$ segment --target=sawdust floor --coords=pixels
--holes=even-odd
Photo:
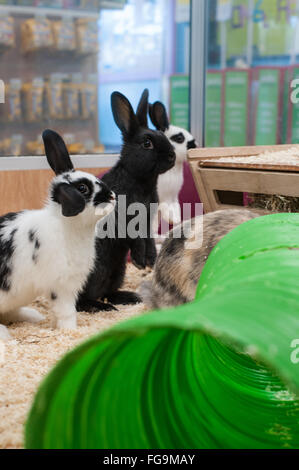
[[[46,319],[41,323],[37,325],[26,323],[20,323],[8,326],[13,339],[5,343],[4,362],[0,364],[0,448],[23,448],[23,428],[32,400],[40,382],[45,375],[66,352],[74,347],[79,343],[119,322],[127,319],[144,311],[143,304],[131,306],[118,306],[118,311],[106,312],[101,312],[97,314],[79,313],[78,318],[78,328],[74,331],[66,332],[50,329],[50,314],[47,309],[47,303],[38,300],[35,304],[40,312],[46,315]],[[126,280],[124,287],[126,289],[136,290],[144,278],[148,278],[151,274],[136,270],[132,265],[128,265]]]

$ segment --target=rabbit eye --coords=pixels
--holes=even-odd
[[[173,135],[170,139],[175,142],[181,144],[185,141],[185,138],[183,134],[182,133],[178,133],[180,134]]]
[[[85,184],[82,184],[82,183],[78,185],[77,188],[79,192],[85,195],[90,193],[90,191],[89,187]]]
[[[148,138],[146,138],[143,143],[143,145],[142,143],[143,148],[148,149],[153,149],[154,147],[152,141]]]

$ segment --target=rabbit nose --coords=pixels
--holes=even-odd
[[[194,138],[193,140],[188,142],[187,144],[187,148],[188,150],[192,149],[197,148],[197,143]]]

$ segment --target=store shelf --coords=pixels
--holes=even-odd
[[[103,9],[123,9],[125,4],[124,2],[120,2],[119,0],[101,0],[100,4],[100,8]]]
[[[19,6],[15,5],[0,5],[0,14],[8,14],[26,16],[38,15],[45,16],[61,17],[78,18],[85,18],[98,19],[100,13],[93,11],[89,11],[69,9],[50,8],[40,7]]]
[[[99,15],[99,12],[95,11],[69,9],[55,8],[22,6],[14,5],[0,5],[0,16],[1,13],[25,16],[37,15],[58,17],[81,18],[86,18],[97,19]],[[100,3],[100,9],[121,9],[124,7],[124,3],[117,0],[102,0]]]
[[[25,156],[23,157],[0,157],[0,171],[13,171],[36,170],[46,170],[50,168],[45,157],[43,156]],[[105,155],[70,155],[75,168],[108,168],[113,166],[117,161],[120,155],[112,154]]]

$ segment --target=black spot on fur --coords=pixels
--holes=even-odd
[[[55,202],[59,204],[60,204],[58,193],[59,193],[59,186],[62,184],[60,183],[56,183],[52,185],[51,192],[51,199]]]
[[[32,229],[30,229],[28,233],[28,238],[31,243],[34,243],[34,250],[32,256],[32,262],[33,260],[34,264],[37,264],[38,258],[37,252],[39,249],[41,245],[40,246],[40,242],[37,236],[35,231]]]
[[[91,199],[93,195],[94,191],[94,187],[93,182],[86,178],[82,178],[73,182],[69,183],[76,188],[82,195],[85,199],[88,203]],[[81,192],[80,188],[84,187],[88,188],[88,191],[84,192]]]
[[[63,179],[67,181],[68,182],[70,182],[70,175],[67,173],[63,175]]]
[[[34,232],[31,228],[31,230],[29,230],[28,234],[28,238],[30,242],[33,242],[35,238],[35,230]]]
[[[90,202],[94,192],[94,186],[91,180],[90,180],[86,178],[81,178],[77,180],[73,181],[72,182],[70,178],[67,174],[64,178],[67,182],[68,181],[70,186],[78,190],[78,191],[84,198],[86,202],[86,203]],[[61,184],[66,184],[60,182],[58,183],[53,184],[51,191],[51,198],[54,202],[59,203],[60,203],[59,196],[60,188]],[[83,184],[87,189],[88,190],[86,192],[82,192],[82,188]]]
[[[170,140],[172,140],[174,142],[181,144],[185,141],[185,137],[184,137],[183,133],[179,132],[181,133],[179,133],[175,135],[171,136]]]
[[[11,286],[10,277],[12,272],[11,259],[13,255],[15,248],[14,243],[14,239],[17,229],[11,230],[9,238],[5,238],[3,233],[6,226],[9,226],[9,223],[14,221],[18,215],[18,213],[10,213],[0,218],[0,290],[7,292],[10,290]]]
[[[11,282],[7,279],[3,279],[2,283],[0,285],[0,289],[6,292],[8,292],[10,290],[11,286]],[[11,274],[10,273],[10,269],[8,273],[7,275]]]
[[[108,187],[105,183],[99,183],[97,182],[95,183],[101,187],[101,191],[97,192],[93,200],[94,207],[101,203],[111,201],[112,195],[112,193]]]
[[[55,292],[51,292],[51,300],[54,301],[56,300],[58,296],[57,295]]]

